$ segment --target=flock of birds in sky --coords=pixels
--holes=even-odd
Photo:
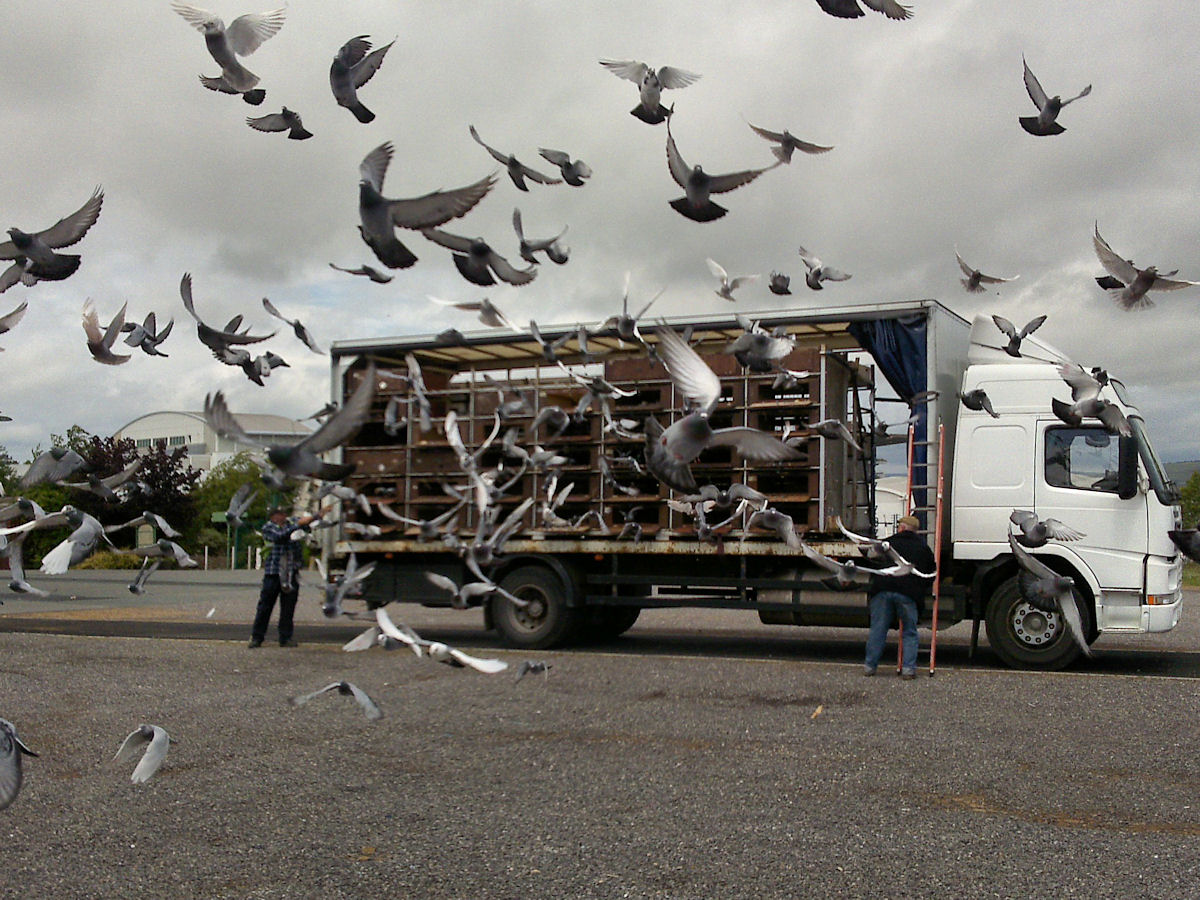
[[[788,516],[770,507],[770,498],[744,485],[698,485],[689,467],[708,447],[730,447],[748,459],[765,462],[795,459],[797,435],[774,435],[748,427],[713,427],[721,380],[682,334],[662,323],[653,329],[654,343],[644,341],[638,324],[656,298],[630,313],[628,279],[621,312],[550,342],[533,322],[522,329],[487,299],[433,302],[477,313],[483,325],[531,336],[584,394],[574,411],[544,406],[524,432],[506,421],[524,412],[525,400],[496,384],[501,400],[492,433],[476,448],[466,447],[453,412],[439,424],[458,459],[465,485],[446,485],[458,503],[430,521],[406,519],[341,484],[354,468],[321,458],[355,434],[368,417],[380,374],[371,365],[346,403],[318,410],[319,428],[294,445],[262,445],[241,429],[220,391],[206,398],[204,416],[217,433],[251,448],[272,488],[300,478],[323,481],[322,494],[379,513],[428,540],[440,539],[460,553],[474,581],[462,584],[431,572],[430,581],[462,609],[499,593],[515,605],[525,602],[504,591],[485,574],[536,500],[530,496],[502,518],[499,501],[529,469],[549,475],[540,507],[544,523],[609,530],[597,514],[570,522],[558,515],[573,486],[558,484],[564,457],[543,446],[594,410],[603,418],[605,429],[644,440],[643,461],[623,458],[681,494],[668,502],[695,519],[698,539],[709,540],[740,517],[744,528],[771,531],[845,588],[866,570],[911,574],[912,566],[884,542],[841,528],[869,562],[829,558],[807,544]],[[528,237],[519,207],[512,216],[520,267],[484,239],[448,232],[443,226],[466,215],[497,187],[499,171],[459,187],[407,198],[386,197],[384,183],[395,147],[384,141],[359,163],[359,232],[374,261],[332,268],[382,285],[419,260],[398,234],[412,231],[450,254],[461,277],[478,287],[530,284],[546,260],[562,266],[571,258],[564,227],[548,238]],[[714,200],[792,162],[795,154],[824,154],[834,148],[750,123],[749,127],[769,144],[774,163],[718,175],[685,160],[671,131],[675,105],[664,106],[662,92],[680,92],[701,78],[696,72],[634,60],[600,59],[602,69],[637,86],[638,101],[629,113],[649,126],[664,125],[667,172],[684,194],[667,202],[681,216],[697,223],[716,221],[730,211]],[[23,497],[0,511],[0,533],[10,562],[12,591],[45,595],[24,576],[23,541],[34,530],[68,527],[73,530],[41,561],[44,575],[63,573],[102,546],[115,550],[110,533],[146,522],[164,537],[130,552],[144,561],[130,590],[140,594],[163,561],[194,567],[171,525],[152,512],[112,527],[69,505],[50,514]],[[572,339],[587,359],[587,338],[602,331],[643,347],[662,364],[686,405],[681,415],[665,427],[652,416],[639,423],[614,415],[611,400],[628,393],[599,376],[576,372],[556,358]],[[219,74],[199,76],[203,87],[260,107],[267,92],[243,61],[285,26],[286,8],[240,16],[227,25],[213,13],[176,0],[169,7],[200,33]],[[80,254],[60,252],[79,243],[100,218],[105,193],[98,187],[79,209],[38,232],[11,228],[0,248],[0,291],[70,278],[81,266]],[[1068,629],[1085,653],[1087,644],[1070,582],[1028,552],[1052,540],[1079,540],[1083,532],[1028,510],[1013,510],[1009,543],[1021,570],[1021,591],[1031,604],[1062,613]],[[257,385],[287,363],[278,353],[253,349],[278,332],[254,333],[241,314],[222,324],[205,321],[193,297],[193,276],[186,272],[178,285],[184,310],[195,321],[197,337],[220,363],[239,368]],[[139,322],[127,321],[124,305],[106,320],[89,299],[81,316],[89,353],[102,365],[126,365],[136,349],[159,358],[175,324],[173,316],[160,328],[155,311]],[[328,72],[332,99],[360,124],[372,123],[369,82],[386,62],[394,41],[376,48],[368,35],[357,35],[338,48]],[[1142,310],[1154,305],[1149,294],[1197,285],[1115,253],[1096,225],[1092,244],[1105,274],[1095,279],[1124,310]],[[137,491],[137,463],[120,473],[100,477],[73,451],[55,447],[40,456],[21,480],[22,488],[43,482],[63,484],[115,501]],[[561,184],[584,189],[593,172],[587,163],[558,148],[537,149],[551,172],[540,171],[490,143],[470,124],[466,132],[522,192]],[[1118,407],[1101,397],[1107,373],[1056,360],[1073,401],[1053,400],[1053,412],[1069,425],[1095,418],[1115,436],[1131,433]],[[474,657],[394,623],[380,606],[373,625],[344,649],[405,646],[418,656],[494,675],[508,664]],[[776,374],[776,385],[785,387],[810,374],[780,368],[795,339],[739,316],[744,333],[726,349],[750,372]],[[389,401],[383,427],[394,435],[411,420],[424,434],[435,426],[418,361],[409,353],[404,376],[410,396]],[[1019,126],[1034,137],[1060,136],[1062,109],[1091,93],[1090,84],[1069,99],[1047,93],[1023,60],[1024,83],[1037,114],[1019,117]],[[172,739],[160,726],[142,725],[123,742],[115,760],[126,763],[145,747],[132,779],[143,783],[162,765]],[[32,755],[9,722],[0,719],[0,809],[12,802],[20,788],[22,756]],[[850,19],[865,16],[864,7],[901,22],[913,12],[894,0],[815,0],[825,14]],[[326,616],[344,615],[343,601],[373,569],[351,557],[345,573],[324,580]],[[312,138],[299,113],[286,108],[245,118],[250,128],[300,141]],[[852,277],[799,246],[806,287],[818,291]],[[369,720],[383,716],[378,704],[356,685],[339,680],[291,700],[297,706],[334,692],[354,698]],[[1020,358],[1022,341],[1046,320],[1043,315],[1020,327],[995,315],[999,347]],[[716,260],[707,259],[717,297],[729,302],[760,275],[731,275]],[[309,328],[264,297],[263,309],[312,353],[325,353]],[[975,294],[1016,278],[986,275],[954,250],[964,289]],[[863,439],[838,420],[824,420],[804,430],[863,453]],[[231,498],[226,521],[237,529],[257,492],[246,483]],[[999,417],[983,390],[958,394],[966,408]],[[1171,533],[1185,555],[1200,560],[1200,536],[1194,531]],[[457,536],[458,516],[467,503],[475,505],[477,529],[468,539]],[[28,306],[26,300],[0,319],[0,335],[18,326]],[[773,270],[767,286],[776,295],[791,294],[791,276]],[[617,539],[640,540],[642,528],[628,511]],[[500,446],[508,468],[484,469],[483,452]],[[367,538],[381,535],[380,527],[346,520],[344,528]],[[624,489],[608,460],[602,460],[604,477],[617,491]],[[910,399],[910,427],[930,392]],[[548,664],[530,661],[517,674],[544,672]],[[890,437],[883,423],[871,443],[886,443]],[[438,336],[448,343],[462,337],[454,328]],[[334,524],[324,513],[309,530]]]

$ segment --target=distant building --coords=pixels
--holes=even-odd
[[[196,469],[205,472],[247,448],[231,440],[218,436],[208,425],[201,413],[191,412],[157,411],[141,416],[123,426],[114,433],[114,439],[131,438],[138,448],[148,450],[159,442],[165,443],[168,450],[183,446],[187,448],[189,464]],[[249,436],[261,442],[283,444],[297,442],[313,431],[305,424],[286,417],[270,414],[235,414],[236,421]]]

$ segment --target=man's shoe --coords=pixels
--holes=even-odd
[[[262,646],[262,640],[258,639],[253,639],[249,641],[247,646],[251,649],[256,649]]]
[[[876,667],[864,666],[863,671],[864,677],[870,677],[876,675]]]
[[[280,648],[291,648],[298,647],[298,643],[294,640],[290,639],[288,640],[280,642]]]
[[[916,670],[906,670],[901,671],[901,677],[907,680],[915,679],[916,675]]]

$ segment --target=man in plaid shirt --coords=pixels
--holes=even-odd
[[[261,532],[267,547],[261,591],[249,646],[256,649],[262,645],[276,600],[279,599],[280,609],[278,623],[280,647],[294,647],[298,644],[292,638],[294,612],[298,597],[299,574],[302,558],[302,543],[292,539],[293,533],[315,520],[313,516],[304,516],[294,522],[289,521],[286,510],[276,507],[271,510]]]

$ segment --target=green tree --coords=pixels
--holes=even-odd
[[[214,466],[197,486],[192,495],[195,506],[195,518],[201,530],[196,537],[202,544],[223,551],[217,555],[223,560],[228,549],[226,524],[222,521],[213,522],[214,515],[223,516],[234,493],[244,484],[251,484],[259,493],[242,519],[251,527],[241,530],[237,537],[237,545],[239,549],[238,565],[244,565],[244,548],[261,546],[261,537],[255,529],[265,520],[268,507],[275,505],[288,505],[291,496],[266,488],[261,481],[261,470],[246,451]]]
[[[2,486],[6,494],[11,494],[16,490],[18,480],[16,468],[16,462],[3,445],[0,445],[0,486]]]
[[[1200,470],[1192,474],[1181,490],[1182,501],[1181,505],[1183,522],[1186,527],[1193,527],[1200,519]]]

